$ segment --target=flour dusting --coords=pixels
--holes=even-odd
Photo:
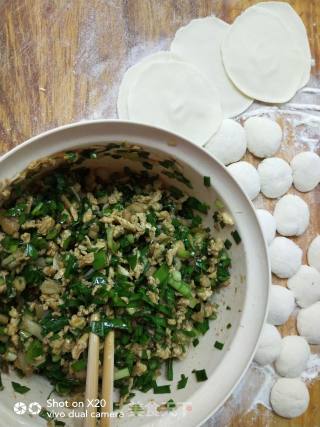
[[[270,401],[270,392],[275,381],[280,378],[271,365],[261,366],[253,362],[244,377],[239,384],[232,395],[213,417],[204,424],[204,427],[224,427],[229,424],[235,415],[242,416],[249,413],[252,419],[258,418],[258,412],[259,404],[272,411]],[[318,378],[320,371],[320,350],[316,353],[312,353],[309,360],[307,367],[300,377],[306,382],[309,383]],[[241,407],[243,413],[238,413]]]
[[[312,78],[309,86],[302,89],[290,103],[279,106],[267,106],[256,102],[239,118],[242,122],[251,116],[264,115],[282,122],[284,136],[280,151],[289,161],[298,152],[306,150],[319,152],[320,146],[320,95],[319,80]],[[272,387],[278,376],[273,366],[260,366],[253,362],[245,375],[231,396],[223,406],[213,417],[204,424],[205,427],[226,427],[236,416],[240,417],[246,414],[249,419],[254,420],[259,417],[259,406],[261,405],[272,411],[270,403],[270,394]],[[312,353],[307,366],[301,377],[305,382],[310,383],[318,378],[320,374],[320,347],[312,346]],[[265,208],[265,198],[260,194],[254,201],[255,208]],[[289,140],[293,140],[293,144],[287,145]],[[266,427],[270,424],[265,418]],[[292,315],[296,317],[298,309]],[[238,413],[241,408],[242,413]],[[266,417],[271,414],[266,413]]]

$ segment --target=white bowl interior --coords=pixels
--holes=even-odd
[[[213,298],[219,304],[218,319],[211,322],[210,329],[200,340],[200,344],[195,348],[191,347],[187,357],[174,365],[174,380],[171,387],[172,395],[155,395],[151,392],[145,394],[138,392],[133,400],[143,406],[147,416],[133,416],[128,405],[122,410],[127,415],[114,421],[114,425],[147,426],[154,426],[162,424],[192,426],[200,424],[222,404],[238,382],[250,362],[256,346],[265,317],[268,298],[269,268],[265,244],[252,205],[223,166],[200,148],[176,136],[163,131],[145,126],[114,121],[100,121],[73,125],[49,132],[32,139],[9,153],[0,160],[0,181],[10,180],[27,167],[30,162],[66,150],[126,141],[129,145],[136,144],[149,152],[153,165],[152,173],[163,172],[163,168],[159,166],[159,161],[173,158],[177,161],[184,176],[190,180],[193,188],[189,189],[179,182],[161,174],[163,180],[182,189],[204,201],[212,207],[207,218],[207,225],[212,226],[212,215],[214,211],[214,203],[217,197],[223,202],[235,220],[237,229],[242,238],[240,246],[233,243],[231,250],[232,264],[232,276],[230,285],[220,290]],[[13,411],[13,404],[19,400],[26,403],[39,402],[43,407],[47,407],[47,398],[52,388],[46,380],[36,376],[26,379],[18,379],[13,372],[10,376],[2,375],[6,391],[1,393],[0,410],[6,425],[21,425],[28,426],[45,425],[43,420],[37,416],[28,414],[16,415]],[[141,169],[141,161],[105,157],[97,162],[110,172],[122,170],[123,166],[128,166],[132,169]],[[171,398],[178,404],[178,411],[161,415],[154,415],[154,407],[166,402]],[[59,418],[69,426],[81,426],[81,420],[75,418],[63,408],[47,408],[53,411],[66,413],[66,418]],[[14,379],[30,387],[31,391],[22,396],[14,393],[10,383]],[[207,382],[197,383],[191,370],[205,368],[208,375]],[[182,390],[175,389],[181,373],[189,377],[188,386]],[[212,188],[204,187],[203,176],[211,176]],[[230,228],[227,227],[218,234],[223,238],[230,237]],[[215,340],[225,343],[222,351],[214,349]],[[168,384],[164,376],[158,380],[158,384]],[[82,412],[82,407],[75,410]],[[54,400],[60,400],[54,395]]]

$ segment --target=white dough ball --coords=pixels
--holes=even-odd
[[[307,192],[312,190],[319,184],[320,180],[320,157],[316,153],[312,152],[303,152],[298,154],[292,159],[290,164],[292,169],[293,175],[293,183],[296,189],[302,192]]]
[[[264,237],[268,245],[272,242],[275,237],[276,231],[276,223],[274,218],[272,214],[268,211],[264,209],[257,209],[256,212],[259,222],[261,226]]]
[[[306,308],[299,310],[297,318],[297,328],[300,335],[306,338],[309,344],[320,344],[320,302],[317,302],[312,305]]]
[[[275,362],[275,367],[278,374],[284,377],[293,378],[299,377],[304,370],[307,366],[308,361],[310,357],[310,348],[308,343],[303,337],[299,336],[287,336],[282,339],[280,353],[278,357]]]
[[[261,192],[267,197],[272,198],[276,198],[280,197],[286,193],[291,186],[292,182],[292,172],[290,167],[287,162],[280,158],[273,157],[263,160],[258,166],[258,172],[260,176],[261,184]]]
[[[295,195],[289,194],[284,196],[276,203],[273,215],[276,221],[278,233],[284,236],[298,236],[304,233],[309,225],[310,215],[309,208],[307,204],[303,199]]]
[[[228,166],[227,168],[230,173],[238,183],[246,194],[252,200],[259,194],[260,188],[260,180],[259,176],[255,167],[249,163],[245,161],[239,161],[241,162],[234,163]]]
[[[273,241],[269,247],[269,254],[271,266],[271,271],[280,278],[290,278],[297,272],[301,265],[302,259],[302,251],[300,247],[291,240],[287,238],[283,237],[276,237]]]
[[[307,307],[320,300],[320,272],[314,268],[306,265],[302,265],[295,275],[288,279],[287,285],[289,289],[291,289],[296,299],[298,305],[303,308]]]
[[[295,306],[295,302],[293,293],[285,287],[278,285],[271,285],[270,296],[268,317],[267,318],[267,322],[273,325],[281,325],[285,323],[288,319],[293,311]]]
[[[315,268],[319,271],[320,271],[320,235],[317,235],[313,240],[309,246],[307,254],[308,262],[309,265]]]
[[[230,119],[224,119],[218,131],[213,136],[205,146],[206,150],[220,161],[225,165],[239,161],[244,155],[246,151],[247,144],[246,139],[245,132],[243,128],[239,123],[234,120]]]
[[[188,63],[173,60],[167,61],[146,62],[129,90],[128,101],[128,112],[130,120],[159,127],[178,134],[201,146],[205,144],[218,129],[222,121],[222,113],[219,95],[217,90],[198,69]]]
[[[244,127],[246,134],[248,146],[248,150],[257,157],[264,158],[273,156],[279,149],[281,144],[282,136],[282,130],[278,123],[266,117],[252,117],[247,119],[244,125]]]
[[[270,397],[270,401],[273,409],[275,413],[285,418],[294,418],[299,416],[304,413],[307,409],[309,405],[310,398],[308,389],[304,383],[304,382],[299,379],[295,378],[279,378],[275,383],[272,388]]]
[[[261,365],[265,365],[273,363],[280,354],[281,342],[281,336],[278,330],[275,326],[269,324],[265,324],[262,331],[259,343],[259,345],[255,354],[254,359],[257,363]]]

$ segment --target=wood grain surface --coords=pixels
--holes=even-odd
[[[0,0],[0,155],[29,138],[45,130],[68,123],[86,119],[116,118],[116,97],[121,78],[126,68],[151,52],[167,48],[176,30],[193,18],[215,14],[229,23],[246,8],[258,2],[253,0],[62,0]],[[243,405],[239,403],[234,412],[234,416],[223,427],[320,427],[320,380],[310,384],[311,401],[308,411],[302,416],[293,420],[284,420],[262,407],[258,411],[245,413]],[[315,59],[314,74],[319,75],[320,35],[320,0],[290,0],[289,2],[301,16],[308,30],[312,54]],[[312,237],[320,231],[319,214],[319,195],[313,192],[304,196],[312,208],[312,223],[307,234],[296,240],[305,250]],[[287,138],[280,155],[288,160],[296,150],[288,123],[282,118],[282,125],[288,127]],[[295,320],[291,319],[280,331],[284,334],[295,334]],[[249,155],[249,160],[255,162]]]

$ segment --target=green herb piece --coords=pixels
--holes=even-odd
[[[0,391],[3,391],[4,389],[3,382],[2,381],[1,372],[0,375]]]
[[[64,381],[60,381],[55,384],[55,391],[61,396],[65,396],[70,395],[71,391],[73,386],[77,384],[74,380],[66,380]]]
[[[38,256],[38,252],[36,248],[30,243],[29,242],[26,246],[25,251],[25,255],[33,259],[36,259]]]
[[[164,161],[159,161],[159,164],[165,168],[167,169],[172,168],[175,166],[175,162],[172,160],[162,160]]]
[[[204,369],[200,370],[193,370],[192,372],[195,374],[197,382],[202,382],[207,380],[208,378],[206,372],[206,370]]]
[[[18,203],[13,207],[7,210],[7,216],[14,217],[23,217],[26,211],[26,204],[24,203]]]
[[[166,361],[166,374],[167,380],[172,381],[173,379],[173,359],[171,358]]]
[[[69,324],[69,320],[68,320],[67,316],[54,316],[50,313],[49,313],[44,316],[40,322],[40,324],[42,328],[42,333],[44,336],[51,332],[56,333],[63,329],[63,328]]]
[[[183,374],[181,374],[181,376],[180,380],[179,380],[177,385],[177,389],[184,389],[186,386],[188,381],[188,377],[187,377]]]
[[[202,213],[207,214],[209,207],[207,204],[200,202],[197,198],[193,197],[189,197],[183,205],[188,208],[197,210],[198,211]]]
[[[65,264],[65,272],[64,274],[65,278],[69,278],[75,274],[77,270],[78,265],[77,258],[73,255],[69,253],[69,254],[66,255],[64,260]]]
[[[194,347],[198,346],[199,342],[199,340],[200,339],[196,338],[192,341],[192,343]]]
[[[230,311],[231,309],[231,307],[230,306],[226,306],[226,310]]]
[[[228,269],[225,268],[218,265],[217,270],[217,281],[220,283],[226,282],[230,277],[230,273],[229,273]]]
[[[232,326],[231,322],[230,324],[229,322],[226,327],[228,329],[230,329]]]
[[[208,331],[210,326],[209,327],[209,323],[208,319],[205,319],[203,322],[199,323],[196,324],[196,327],[197,331],[198,331],[203,335]]]
[[[107,245],[110,250],[114,253],[116,253],[119,248],[119,243],[115,242],[113,238],[113,230],[112,228],[108,228],[107,231]]]
[[[45,239],[41,237],[35,236],[36,237],[32,237],[30,243],[38,250],[47,249],[48,245],[48,243]]]
[[[24,386],[16,382],[11,382],[13,388],[15,392],[19,393],[20,394],[24,394],[28,392],[29,390],[30,392],[30,388],[26,386]]]
[[[95,321],[91,321],[90,324],[90,331],[103,338],[110,332],[110,330],[115,329],[127,330],[129,329],[129,325],[126,321],[119,319],[107,319],[109,320]]]
[[[72,242],[73,238],[74,237],[70,236],[63,241],[63,245],[62,246],[64,250],[67,250]]]
[[[81,359],[72,363],[71,366],[74,372],[79,372],[85,370],[87,365],[87,361],[85,359]]]
[[[231,232],[231,234],[234,240],[237,245],[241,243],[241,238],[237,230],[235,230]]]
[[[164,262],[156,271],[153,276],[154,278],[159,280],[160,285],[165,284],[163,283],[167,282],[169,275],[169,269],[167,264],[165,263]]]
[[[124,236],[122,237],[119,242],[120,246],[120,249],[128,249],[134,242],[134,236],[132,234],[128,234],[130,235]]]
[[[176,291],[190,300],[191,307],[196,305],[197,301],[196,300],[192,295],[192,293],[191,289],[188,284],[181,280],[177,280],[177,278],[172,274],[169,275],[168,284],[172,287],[176,290]]]
[[[176,179],[178,181],[184,184],[191,189],[193,188],[190,180],[185,177],[182,173],[176,170],[172,171],[174,172],[168,171],[163,171],[162,173],[170,178]]]
[[[156,214],[152,211],[148,213],[147,213],[146,217],[149,224],[150,223],[153,227],[157,227],[157,218]]]
[[[204,186],[209,187],[211,186],[211,180],[209,176],[205,176],[203,177],[204,185]]]
[[[180,247],[182,248],[179,248],[177,252],[177,256],[182,259],[186,259],[190,258],[191,254],[190,251],[186,250],[184,247]]]
[[[143,407],[137,403],[132,403],[130,406],[130,411],[136,416],[141,416],[145,411]]]
[[[43,418],[44,420],[53,422],[54,427],[61,427],[66,425],[64,422],[57,420],[54,418],[54,414],[50,412],[44,408],[42,408],[39,414],[39,417]]]
[[[158,304],[157,307],[158,311],[168,316],[171,315],[171,309],[169,307],[162,304]]]
[[[82,283],[72,283],[70,286],[70,290],[75,298],[75,300],[69,298],[66,300],[67,304],[71,302],[71,301],[75,301],[77,305],[90,304],[91,302],[91,289],[86,285]],[[95,285],[100,283],[98,277],[97,280],[93,279],[92,283]]]
[[[137,264],[138,256],[138,254],[133,255],[129,256],[128,255],[127,261],[128,259],[128,263],[131,269],[134,270]]]
[[[39,202],[33,209],[31,212],[31,215],[37,217],[45,214],[46,210],[46,206],[45,206],[44,202]]]
[[[61,225],[59,224],[47,232],[46,239],[48,240],[52,240],[56,238],[59,234]]]
[[[27,349],[26,356],[26,360],[28,363],[32,363],[36,358],[43,355],[44,353],[43,347],[41,342],[38,340],[33,340],[29,345]]]
[[[170,399],[166,404],[167,409],[168,411],[172,411],[177,408],[176,404],[173,399]]]
[[[11,253],[15,253],[17,250],[19,246],[19,241],[16,239],[12,238],[12,237],[7,235],[4,239],[1,240],[1,244],[5,250]]]
[[[224,243],[224,245],[227,250],[231,248],[232,246],[232,242],[228,239],[226,239]]]
[[[222,249],[219,253],[218,255],[217,272],[217,279],[218,283],[223,283],[230,279],[230,274],[231,260],[228,254],[225,250],[226,249]]]
[[[221,350],[223,349],[224,345],[224,343],[217,341],[215,341],[214,346],[216,349]]]
[[[153,387],[154,394],[167,394],[171,393],[170,386],[171,385],[166,385],[158,386],[155,381]]]
[[[44,276],[42,272],[37,268],[36,267],[29,264],[27,264],[22,271],[22,274],[25,279],[27,284],[38,285],[44,280]]]
[[[202,218],[200,216],[196,215],[197,216],[193,216],[191,226],[193,227],[191,228],[196,228],[200,225],[202,224]]]
[[[184,193],[178,188],[174,186],[170,186],[169,189],[168,189],[173,197],[178,200],[179,199],[183,197],[184,195]]]
[[[104,269],[107,265],[107,256],[105,252],[103,251],[99,251],[94,254],[94,258],[93,267],[95,270],[99,270]]]
[[[128,368],[126,367],[127,368],[118,369],[120,370],[115,370],[114,375],[114,381],[120,380],[124,378],[130,377],[130,372]]]
[[[47,421],[52,421],[54,417],[52,413],[43,408],[42,408],[39,414],[39,418],[40,417]]]

